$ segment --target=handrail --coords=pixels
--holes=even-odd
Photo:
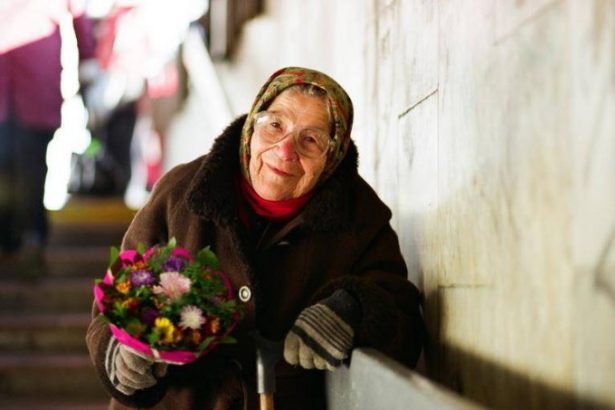
[[[384,409],[388,410],[417,409],[437,410],[448,409],[478,410],[483,408],[478,405],[431,381],[373,349],[360,348],[353,351],[351,365],[342,367],[326,374],[327,408],[331,410],[341,410]]]

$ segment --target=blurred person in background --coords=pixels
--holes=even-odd
[[[2,0],[0,6],[0,236],[2,259],[34,264],[37,270],[43,261],[43,249],[46,243],[49,230],[46,211],[43,202],[45,180],[47,171],[46,156],[47,146],[61,123],[61,107],[63,100],[61,92],[61,46],[60,21],[68,15],[72,16],[72,22],[77,41],[80,64],[80,79],[85,82],[96,70],[94,55],[94,41],[91,22],[84,14],[85,5],[83,0]]]
[[[97,184],[69,187],[70,192],[82,194],[123,196],[131,176],[131,143],[137,118],[137,104],[143,93],[145,78],[145,67],[148,56],[148,45],[146,39],[146,29],[139,17],[137,5],[141,2],[133,0],[107,2],[108,9],[103,16],[95,19],[96,58],[101,69],[99,74],[84,93],[84,102],[88,112],[88,128],[92,136],[93,143],[101,152],[96,156],[98,177]]]
[[[117,342],[94,305],[93,316],[86,338],[91,357],[104,388],[112,395],[111,409],[140,408],[171,409],[257,409],[255,333],[269,340],[282,341],[284,359],[277,364],[275,405],[279,409],[325,409],[324,371],[338,368],[356,347],[372,347],[409,366],[416,365],[425,337],[418,290],[407,278],[407,271],[395,232],[390,225],[391,211],[358,173],[358,151],[351,138],[354,106],[341,86],[325,74],[307,68],[289,67],[276,71],[262,87],[249,113],[235,120],[215,142],[209,153],[166,173],[155,186],[148,202],[136,215],[123,239],[123,249],[167,243],[172,236],[191,253],[210,245],[219,257],[220,269],[229,276],[246,314],[233,334],[238,344],[220,346],[191,364],[177,366],[155,363]]]
[[[173,116],[179,108],[183,95],[180,49],[190,23],[203,14],[207,4],[200,0],[183,0],[172,2],[164,0],[92,0],[91,4],[95,4],[97,49],[96,56],[102,69],[101,74],[86,91],[84,101],[89,113],[88,127],[94,139],[100,142],[106,158],[114,168],[109,174],[111,180],[99,194],[123,195],[131,178],[132,168],[143,164],[147,175],[142,184],[144,189],[150,190],[162,172],[162,154],[165,136]],[[130,146],[133,138],[137,139],[137,146],[142,148],[141,157],[135,158]]]

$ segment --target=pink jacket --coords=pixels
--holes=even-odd
[[[40,129],[57,129],[60,125],[60,112],[62,101],[60,82],[61,67],[60,58],[61,41],[58,21],[68,12],[73,18],[73,24],[78,44],[80,61],[94,57],[94,40],[92,23],[84,14],[84,0],[2,0],[0,7],[0,82],[0,123],[11,117],[24,126]]]

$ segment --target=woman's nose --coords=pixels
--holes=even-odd
[[[298,153],[296,152],[294,138],[291,132],[280,141],[276,145],[276,152],[279,158],[283,160],[289,161],[294,160],[298,158]]]

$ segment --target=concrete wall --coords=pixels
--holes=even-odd
[[[237,113],[246,111],[261,83],[280,65],[305,65],[320,69],[338,79],[354,100],[357,116],[354,135],[360,150],[360,170],[395,212],[394,224],[411,270],[410,279],[422,285],[426,296],[426,313],[432,338],[428,358],[429,375],[482,404],[498,408],[615,408],[615,101],[615,2],[607,0],[470,0],[446,1],[409,0],[268,0],[265,14],[246,25],[242,45],[233,63],[218,66]]]

